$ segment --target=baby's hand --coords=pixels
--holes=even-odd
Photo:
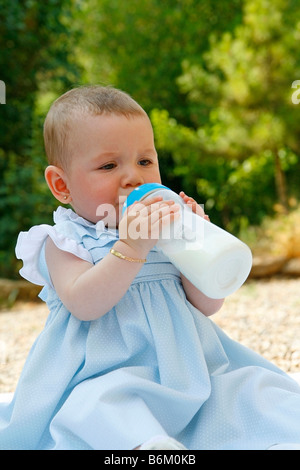
[[[179,194],[182,198],[186,204],[188,204],[191,208],[193,212],[202,217],[206,220],[210,220],[208,215],[206,215],[202,207],[192,198],[188,196],[182,191]]]
[[[147,254],[153,247],[157,243],[162,227],[168,225],[180,216],[179,210],[179,206],[172,201],[168,201],[162,200],[162,197],[158,196],[141,202],[136,202],[127,209],[119,224],[119,238],[133,249],[137,257],[145,258]]]

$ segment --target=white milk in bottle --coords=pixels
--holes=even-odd
[[[139,186],[130,193],[124,204],[123,211],[136,201],[142,201],[149,197],[160,196],[165,200],[174,200],[180,207],[180,218],[169,226],[163,228],[160,234],[160,238],[156,246],[161,250],[185,277],[207,296],[214,299],[223,298],[236,291],[246,280],[250,272],[252,264],[252,256],[251,251],[247,245],[234,236],[200,216],[194,213],[191,208],[183,201],[181,197],[170,189],[158,183],[151,183]]]

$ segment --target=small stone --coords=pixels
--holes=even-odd
[[[281,271],[282,268],[287,261],[287,258],[284,256],[255,256],[253,260],[252,268],[250,273],[250,277],[253,278],[268,277],[277,273]]]
[[[281,272],[285,275],[296,276],[300,276],[300,258],[294,258],[287,261],[282,268]]]

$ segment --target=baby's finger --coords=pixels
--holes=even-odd
[[[157,203],[152,205],[151,208],[151,212],[150,214],[154,221],[155,220],[163,216],[170,213],[174,213],[179,211],[181,207],[177,204],[170,205],[166,203],[164,201],[161,203]]]
[[[158,202],[154,202],[151,204],[145,202],[147,201],[135,201],[128,209],[128,215],[131,217],[138,217],[136,216],[143,217],[147,217],[149,213],[150,211],[151,213],[151,207]]]
[[[175,213],[179,215],[180,211],[180,206],[176,204],[175,204],[171,206],[165,205],[161,205],[151,212],[150,217],[151,224],[155,224],[158,221],[162,221],[163,219],[168,220],[173,217],[174,217]]]
[[[175,202],[172,200],[166,200],[168,201],[163,200],[161,196],[157,196],[157,197],[149,199],[150,200],[140,201],[136,201],[133,205],[132,210],[129,215],[140,215],[145,217],[155,211],[162,207],[167,207],[174,206]]]
[[[126,211],[127,213],[132,210],[136,210],[136,206],[139,205],[137,209],[141,209],[143,207],[148,206],[157,201],[161,201],[162,199],[162,197],[160,196],[156,196],[156,197],[149,199],[141,201],[138,200],[133,202],[132,204],[127,207]]]
[[[185,202],[189,204],[197,204],[197,203],[192,197],[188,196],[182,191],[181,190],[180,195],[184,201]]]
[[[165,206],[151,213],[150,220],[150,237],[153,239],[158,239],[160,235],[162,228],[170,224],[178,218],[180,217],[180,207],[178,206],[171,207]]]
[[[207,220],[210,218],[205,214],[203,207],[199,204],[192,198],[188,196],[182,191],[181,190],[180,195],[186,204],[191,208],[193,212]]]
[[[147,206],[147,207],[155,203],[163,200],[162,196],[156,196],[148,199],[142,200],[144,201],[138,201],[143,204],[145,205],[143,206]]]

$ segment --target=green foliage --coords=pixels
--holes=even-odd
[[[170,172],[181,177],[182,189],[205,205],[206,210],[214,221],[231,231],[237,233],[251,222],[259,223],[265,214],[272,211],[275,193],[273,155],[271,151],[267,150],[258,155],[251,155],[242,162],[234,158],[229,159],[225,156],[219,155],[218,157],[208,154],[204,144],[201,130],[195,131],[180,125],[164,111],[154,110],[151,114],[151,118],[157,138],[156,143],[158,150],[162,149],[167,150],[172,154],[175,166],[170,168]],[[290,159],[293,165],[294,161],[291,155],[286,160]],[[282,154],[288,154],[283,149]],[[263,195],[260,199],[258,194]]]
[[[91,51],[94,60],[90,66],[89,79],[92,81],[110,83],[128,91],[149,112],[154,108],[167,109],[171,115],[185,123],[190,124],[189,104],[184,93],[180,92],[176,79],[181,73],[181,62],[187,57],[193,60],[200,57],[207,48],[209,35],[212,30],[224,31],[240,21],[242,0],[231,0],[230,5],[220,0],[209,1],[183,0],[132,0],[128,1],[110,0],[89,0],[82,19],[88,27],[90,34],[86,35],[81,52]]]
[[[127,91],[147,110],[153,123],[163,182],[177,191],[183,190],[204,204],[213,221],[236,234],[250,232],[250,226],[260,224],[266,215],[271,216],[280,203],[286,212],[290,209],[289,202],[300,198],[300,175],[299,106],[292,104],[292,82],[300,78],[300,66],[298,46],[300,35],[300,5],[296,0],[233,0],[229,2],[218,0],[131,0],[122,2],[118,0],[48,0],[40,3],[34,0],[8,2],[0,0],[0,79],[6,83],[6,105],[0,105],[0,276],[15,276],[18,268],[14,248],[18,232],[38,223],[51,223],[51,212],[57,206],[43,179],[45,160],[42,137],[43,121],[50,104],[59,94],[74,86],[87,83],[111,84]]]
[[[51,215],[49,207],[54,205],[49,195],[45,195],[45,184],[42,180],[45,160],[42,142],[42,117],[39,113],[37,104],[40,93],[47,91],[48,87],[58,92],[70,86],[78,76],[78,67],[69,56],[72,43],[76,36],[69,40],[70,9],[74,8],[72,0],[50,0],[43,2],[31,0],[10,2],[0,0],[0,69],[1,79],[6,83],[6,104],[0,107],[0,270],[1,276],[13,276],[16,272],[16,263],[14,249],[18,232],[27,229],[34,223],[46,221]]]
[[[186,129],[162,112],[152,115],[159,147],[172,153],[176,165],[180,158],[185,187],[197,188],[198,195],[207,199],[208,208],[216,208],[221,214],[224,226],[236,232],[250,223],[259,223],[266,214],[271,213],[276,199],[287,211],[289,195],[299,196],[299,164],[300,144],[296,137],[299,132],[299,111],[291,101],[291,85],[296,76],[300,76],[300,66],[295,39],[299,37],[299,19],[300,7],[295,2],[248,0],[244,0],[243,21],[231,31],[227,31],[221,35],[211,34],[210,46],[198,62],[186,59],[182,62],[183,74],[176,81],[193,105],[193,128]],[[294,181],[288,193],[288,180]]]
[[[294,201],[295,207],[287,214],[279,213],[272,217],[266,216],[260,226],[253,226],[243,233],[244,239],[252,249],[254,255],[263,256],[266,254],[277,255],[283,256],[289,259],[300,257],[300,247],[299,243],[300,235],[300,206]]]
[[[1,219],[0,226],[1,233],[0,250],[0,256],[1,276],[10,277],[16,272],[17,267],[20,267],[15,257],[14,249],[16,242],[17,236],[20,230],[24,230],[35,224],[46,222],[50,221],[51,213],[54,207],[53,202],[50,198],[43,179],[43,167],[42,162],[38,159],[32,158],[26,162],[13,152],[5,153],[6,169],[1,171],[0,206]],[[0,151],[0,162],[2,163],[4,156],[3,151]]]

